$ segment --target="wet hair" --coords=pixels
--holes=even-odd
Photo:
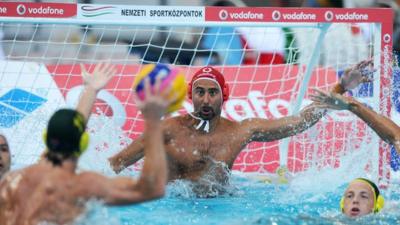
[[[47,151],[45,154],[45,158],[49,161],[54,165],[57,166],[61,166],[63,162],[65,159],[66,158],[62,155],[58,153]]]
[[[79,155],[84,150],[82,146],[82,136],[85,132],[86,127],[84,118],[82,114],[75,110],[69,109],[61,109],[56,111],[50,119],[47,128],[47,130],[44,135],[44,140],[48,150],[45,156],[47,159],[55,165],[61,165],[64,159]]]

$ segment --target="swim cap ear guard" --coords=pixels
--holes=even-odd
[[[373,212],[376,213],[380,212],[383,209],[385,200],[384,201],[384,197],[380,194],[378,187],[371,181],[367,179],[362,178],[358,178],[354,180],[359,180],[365,182],[371,186],[373,190],[375,198],[374,199],[374,207]],[[342,197],[339,204],[340,206],[341,211],[344,212],[344,197]]]
[[[379,195],[376,201],[374,212],[375,213],[380,212],[384,206],[384,198],[380,195]]]
[[[79,150],[74,152],[73,156],[79,157],[83,154],[88,147],[90,138],[90,136],[87,131],[83,132],[80,138],[79,143]],[[43,140],[47,148],[47,131],[46,129],[43,133]]]
[[[342,197],[339,204],[340,206],[341,211],[343,214],[344,210],[344,197]]]

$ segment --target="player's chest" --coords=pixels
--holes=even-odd
[[[192,159],[194,160],[206,158],[212,158],[216,160],[222,160],[229,154],[230,150],[229,142],[219,138],[204,136],[196,136],[198,137],[188,135],[183,138],[177,139],[171,139],[167,145],[167,152],[170,157],[183,159],[182,158],[187,160]]]

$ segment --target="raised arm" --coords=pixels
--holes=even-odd
[[[114,66],[108,63],[101,63],[96,65],[92,73],[87,72],[86,68],[81,63],[81,73],[84,84],[84,89],[81,94],[76,110],[80,112],[84,117],[87,124],[94,104],[96,99],[97,93],[108,83],[111,78],[116,72],[116,70]],[[47,151],[46,150],[40,155],[40,160],[43,159]]]
[[[277,140],[298,134],[312,126],[324,115],[326,110],[317,108],[312,104],[302,110],[299,115],[285,117],[278,119],[269,120],[256,118],[250,119],[243,121],[244,130],[251,132],[246,132],[251,135],[248,139],[249,142],[253,141],[264,142]]]
[[[86,121],[88,121],[94,104],[96,99],[97,93],[108,83],[111,78],[116,72],[115,67],[109,63],[101,63],[96,65],[92,73],[88,73],[85,67],[81,63],[81,72],[84,83],[84,89],[80,97],[79,102],[77,106],[77,110],[85,117]]]
[[[290,116],[272,120],[258,119],[251,119],[243,121],[243,126],[250,137],[246,139],[249,141],[263,141],[261,142],[277,140],[298,134],[309,128],[319,121],[325,114],[326,110],[317,107],[317,103],[312,103],[312,104],[304,108],[298,115]],[[338,94],[342,94],[346,91],[357,86],[361,83],[370,81],[370,75],[374,70],[371,68],[372,62],[371,60],[359,62],[356,66],[349,68],[344,71],[343,75],[337,84],[335,84],[331,91]]]
[[[174,100],[168,100],[167,95],[159,92],[160,79],[157,79],[154,90],[155,94],[151,94],[148,78],[145,83],[146,99],[144,102],[136,102],[141,111],[145,121],[143,137],[143,142],[145,146],[144,151],[145,158],[143,167],[140,178],[135,182],[128,178],[118,178],[111,180],[108,186],[107,195],[103,198],[107,204],[116,205],[135,203],[162,197],[164,194],[168,176],[166,158],[164,147],[163,135],[161,121],[162,116],[164,115],[168,106]]]
[[[130,178],[117,178],[113,179],[109,194],[105,200],[106,204],[115,205],[128,204],[146,201],[162,197],[164,194],[168,176],[167,171],[166,158],[164,150],[163,139],[160,118],[152,117],[164,111],[159,105],[152,105],[152,103],[145,106],[144,110],[150,110],[145,116],[145,127],[143,136],[143,140],[146,147],[144,150],[145,160],[140,178],[134,183]]]
[[[318,90],[316,90],[316,94],[312,96],[312,100],[318,103],[320,108],[327,108],[339,110],[348,110],[350,111],[366,122],[369,127],[370,127],[386,142],[393,145],[398,153],[400,154],[400,127],[396,125],[393,121],[388,118],[377,113],[371,109],[355,99],[351,97],[344,96],[333,93],[329,93]]]

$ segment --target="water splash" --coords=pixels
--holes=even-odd
[[[109,212],[108,207],[104,205],[104,203],[100,201],[94,200],[90,200],[92,201],[88,201],[85,205],[85,213],[84,213],[77,218],[75,219],[74,224],[77,225],[89,225],[93,224],[100,225],[119,225],[121,224],[118,218],[113,217]]]
[[[55,111],[55,108],[47,107],[43,107],[36,110],[30,114],[27,114],[24,119],[12,127],[1,131],[6,135],[10,145],[10,150],[12,157],[11,162],[12,160],[11,168],[12,170],[21,168],[32,164],[38,161],[38,160],[45,149],[45,146],[43,140],[43,133],[46,128],[49,119],[51,114]],[[49,105],[54,105],[50,103]]]
[[[229,182],[232,178],[231,177],[231,173],[226,164],[222,162],[216,161],[210,158],[211,163],[209,167],[205,173],[195,182],[190,181],[186,180],[176,180],[172,182],[168,185],[168,193],[173,196],[187,198],[193,198],[197,197],[204,198],[211,198],[219,196],[229,196],[234,194],[237,192],[237,188]]]
[[[115,174],[111,167],[109,163],[108,158],[114,155],[119,152],[131,142],[131,140],[119,126],[115,124],[113,120],[110,118],[101,114],[99,115],[93,115],[90,120],[88,124],[88,129],[90,133],[90,143],[88,148],[84,154],[81,157],[78,164],[78,168],[81,170],[90,170],[94,171],[110,176],[114,176]]]

